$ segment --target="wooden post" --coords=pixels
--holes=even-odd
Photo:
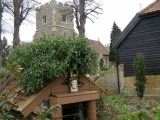
[[[62,112],[62,108],[58,108],[57,112],[56,110],[53,111],[54,115],[54,116],[53,120],[62,120],[62,115],[63,117]]]
[[[96,100],[91,100],[93,101],[88,101],[87,104],[87,120],[97,120],[96,115]]]
[[[62,120],[63,115],[62,114],[62,108],[58,108],[57,110],[53,110],[54,116],[51,120]],[[58,102],[56,102],[54,98],[49,98],[49,105],[52,106],[58,104]]]

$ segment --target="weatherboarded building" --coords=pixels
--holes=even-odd
[[[155,1],[139,12],[135,15],[135,16],[119,36],[116,40],[113,45],[116,50],[117,62],[118,68],[118,72],[119,88],[121,92],[130,93],[136,94],[135,93],[134,81],[134,77],[133,62],[136,55],[136,53],[141,53],[144,55],[146,70],[147,77],[148,79],[148,83],[146,87],[145,95],[160,95],[160,0],[155,0]]]

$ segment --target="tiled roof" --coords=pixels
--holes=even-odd
[[[159,11],[160,9],[160,0],[156,0],[150,4],[145,8],[140,11],[139,13],[142,14],[153,13],[151,12]]]
[[[30,96],[26,94],[22,93],[18,93],[16,97],[15,97],[9,101],[11,105],[12,104],[13,105],[13,109],[17,111],[20,111],[18,109],[21,105],[25,103]]]
[[[7,95],[9,94],[19,87],[20,81],[14,81],[12,82],[8,85],[2,90],[1,89],[0,94]]]
[[[108,55],[109,55],[109,53],[108,49],[105,49],[107,48],[103,45],[102,44],[100,41],[92,40],[88,40],[89,46],[95,51],[99,54]]]
[[[8,85],[1,91],[0,92],[1,95],[3,95],[7,96],[7,100],[3,101],[4,102],[9,102],[12,106],[13,104],[13,109],[17,111],[17,109],[20,105],[21,107],[21,104],[25,102],[27,98],[31,97],[24,92],[24,91],[19,89],[20,81],[14,81],[12,82]]]

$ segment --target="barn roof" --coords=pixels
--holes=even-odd
[[[116,39],[114,43],[113,42],[113,47],[116,48],[118,47],[123,40],[129,33],[139,21],[140,19],[138,15],[139,14],[136,14],[129,24],[127,26],[122,32]]]
[[[152,14],[157,12],[160,11],[160,0],[156,0],[150,4],[135,15],[134,17],[122,32],[117,38],[113,44],[113,47],[116,48],[119,46],[124,39],[136,25],[140,20],[143,16]]]
[[[139,12],[141,14],[151,13],[157,11],[159,11],[160,9],[160,0],[156,0],[150,4]]]

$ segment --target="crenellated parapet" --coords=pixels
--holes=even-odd
[[[55,6],[58,8],[62,8],[62,7],[66,8],[70,8],[70,6],[68,4],[60,2],[58,2],[55,0],[51,0],[51,1],[44,4],[36,8],[36,10],[38,10],[42,9],[47,8],[54,5]]]
[[[74,33],[73,22],[73,15],[72,13],[66,14],[66,10],[67,11],[72,8],[70,6],[66,4],[61,2],[57,2],[56,0],[52,0],[49,2],[45,3],[45,4],[40,6],[36,8],[36,32],[34,36],[35,40],[36,39],[40,37],[53,35],[54,36],[64,36],[68,37],[73,36],[75,32]]]

